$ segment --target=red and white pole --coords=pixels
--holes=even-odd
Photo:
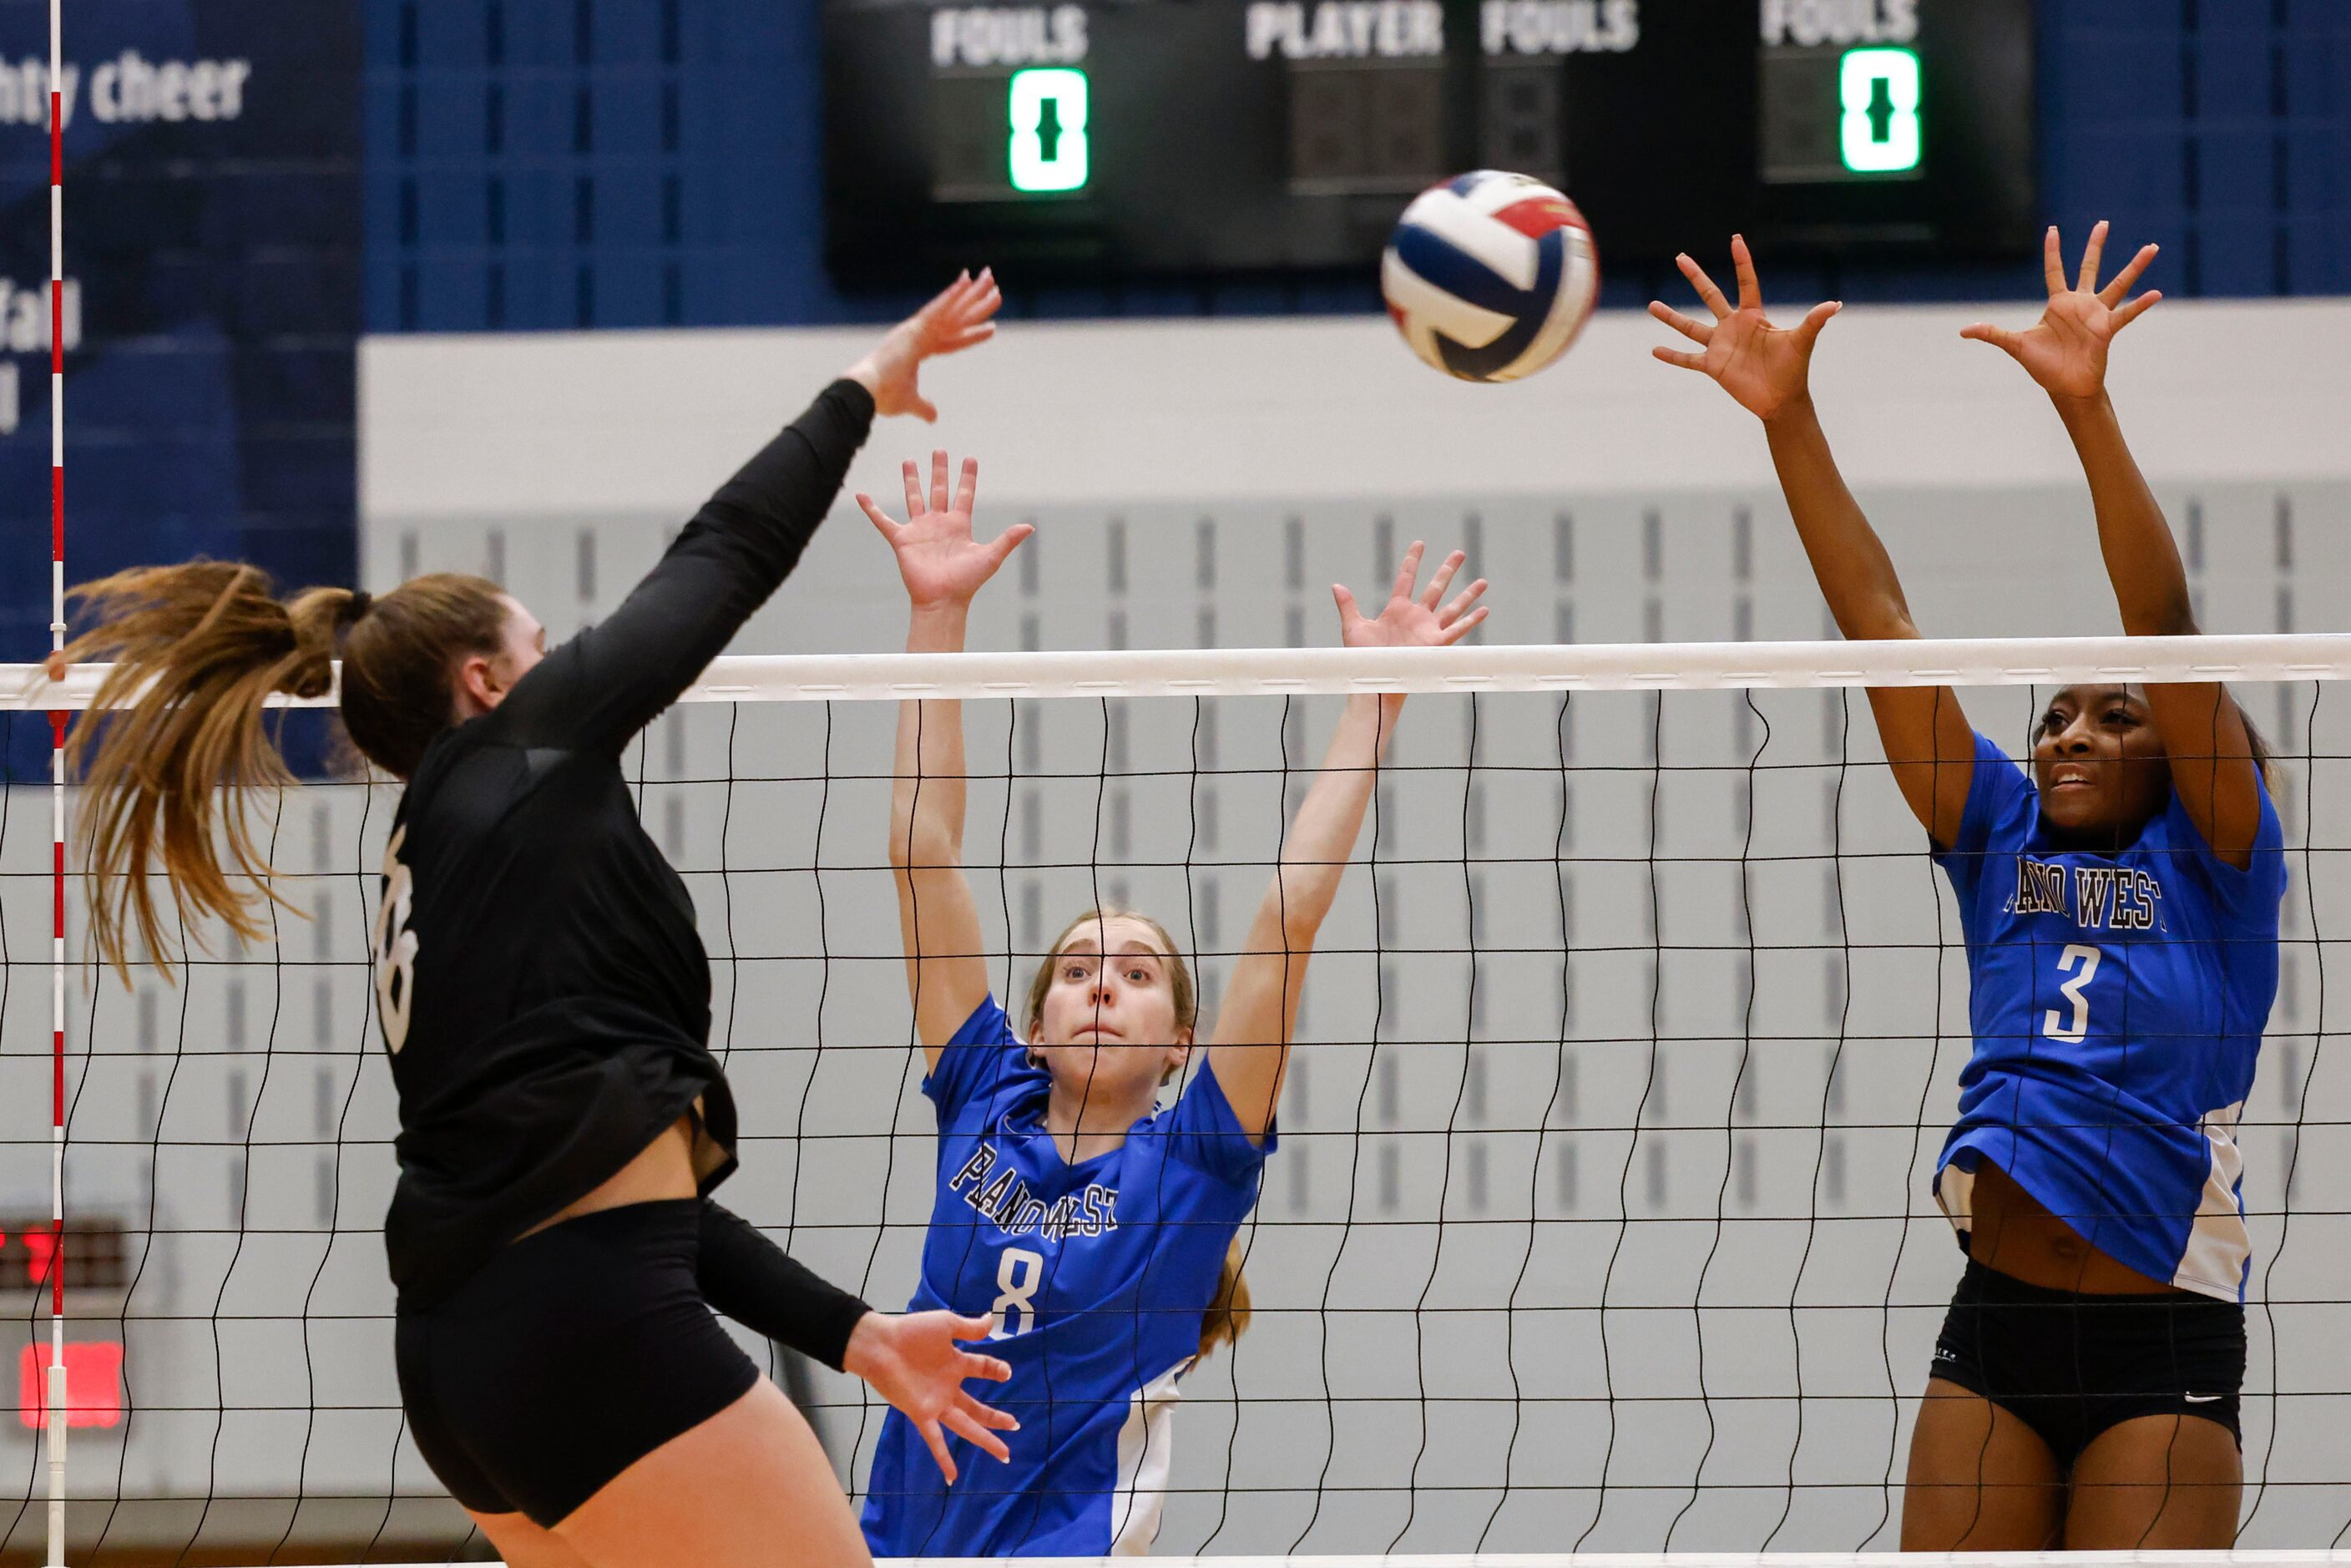
[[[50,1568],[64,1568],[66,1542],[66,1448],[68,1392],[65,1344],[64,1155],[67,1110],[66,1063],[67,886],[65,743],[68,715],[64,709],[50,712],[53,744],[53,936],[52,987],[53,1024],[52,1235],[48,1263],[52,1312],[50,1358],[47,1379],[47,1560]],[[64,551],[64,297],[62,198],[62,0],[49,0],[50,261],[53,653],[65,647],[66,616]]]

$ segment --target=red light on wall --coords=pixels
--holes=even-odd
[[[123,1352],[120,1343],[68,1343],[64,1351],[68,1385],[66,1414],[68,1427],[113,1427],[121,1421],[122,1406],[120,1372]],[[47,1424],[47,1346],[27,1343],[19,1356],[19,1409],[22,1425],[37,1429]]]

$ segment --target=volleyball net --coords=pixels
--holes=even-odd
[[[1163,1555],[1886,1550],[1896,1542],[1907,1437],[1961,1260],[1928,1184],[1971,1045],[1958,912],[1885,768],[1862,685],[1955,685],[1975,727],[2022,757],[2040,708],[2061,684],[2226,679],[2269,740],[2291,863],[2278,997],[2239,1137],[2252,1245],[2242,1546],[2325,1549],[2351,1526],[2344,1343],[2351,1339],[2351,1081],[2328,1058],[2327,977],[2344,916],[2351,638],[2279,637],[727,658],[625,758],[647,828],[687,880],[713,962],[714,1039],[742,1114],[741,1166],[726,1199],[800,1259],[889,1309],[911,1293],[936,1176],[886,848],[895,704],[911,696],[964,698],[969,797],[965,851],[999,998],[1021,996],[1053,936],[1080,911],[1111,903],[1158,918],[1193,965],[1208,1021],[1343,700],[1358,691],[1413,691],[1311,967],[1273,1155],[1242,1241],[1256,1310],[1249,1333],[1184,1379],[1159,1544]],[[128,989],[82,963],[67,979],[65,1291],[72,1561],[458,1560],[485,1552],[404,1437],[379,1228],[393,1180],[394,1095],[372,1018],[369,939],[395,786],[326,781],[259,802],[290,903],[266,947],[179,933],[176,987],[142,967]],[[0,1545],[39,1549],[51,1297],[47,1222],[53,873],[49,791],[15,789],[0,815],[1,1305],[10,1316]],[[808,1412],[853,1494],[863,1486],[883,1412],[855,1382],[746,1340]],[[89,700],[93,671],[53,690],[0,670],[14,726]],[[79,885],[68,885],[68,955],[83,960]]]

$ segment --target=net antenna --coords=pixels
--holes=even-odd
[[[47,1546],[48,1568],[64,1568],[66,1542],[66,1468],[68,1375],[65,1352],[64,1157],[67,1109],[66,1079],[66,739],[69,711],[54,707],[49,714],[52,736],[53,901],[52,1024],[51,1235],[47,1261],[51,1310],[50,1358],[46,1375],[45,1397],[47,1495]],[[64,439],[62,0],[48,0],[49,189],[52,480],[51,489],[52,653],[62,653],[67,632],[64,553]]]

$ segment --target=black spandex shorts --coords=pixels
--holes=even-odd
[[[524,1513],[542,1528],[557,1524],[634,1461],[728,1406],[756,1385],[759,1371],[716,1323],[695,1282],[701,1203],[689,1199],[639,1203],[585,1215],[515,1241],[431,1310],[399,1312],[394,1351],[402,1398],[418,1449],[457,1501],[478,1513]]]
[[[2239,1410],[2247,1345],[2242,1306],[2190,1292],[2116,1295],[2080,1294],[2032,1286],[1970,1260],[1938,1337],[1930,1374],[1988,1398],[2028,1423],[2068,1469],[2093,1439],[2122,1421],[2150,1415],[2189,1415],[2220,1423],[2241,1442]]]

